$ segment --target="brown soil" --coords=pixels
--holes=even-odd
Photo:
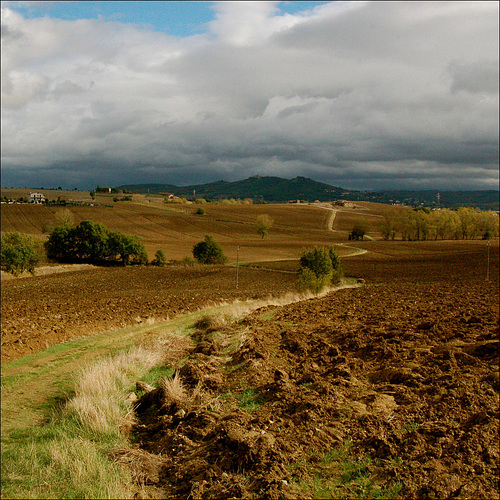
[[[1,322],[1,363],[43,350],[57,343],[86,335],[92,335],[112,329],[140,323],[151,318],[157,320],[169,318],[215,304],[255,298],[265,298],[272,294],[281,295],[294,290],[295,274],[239,268],[238,290],[236,288],[236,270],[230,267],[198,266],[193,267],[169,266],[164,268],[146,267],[126,267],[98,268],[50,274],[2,281]]]
[[[490,281],[485,282],[485,242],[374,242],[355,243],[370,252],[343,260],[345,275],[363,278],[366,285],[283,307],[265,307],[239,323],[225,328],[202,324],[195,337],[198,343],[178,373],[187,393],[176,399],[161,386],[140,398],[137,410],[138,423],[131,433],[137,452],[126,451],[134,462],[135,475],[149,496],[161,498],[374,498],[499,498],[499,289],[498,241],[491,246]],[[235,268],[170,266],[165,268],[102,268],[2,281],[2,362],[46,348],[54,343],[144,321],[149,317],[164,318],[224,301],[282,294],[294,288],[295,274],[240,268],[238,291],[235,287]],[[241,340],[240,348],[228,353],[236,338]],[[280,264],[276,267],[292,271],[293,264]]]
[[[178,399],[161,387],[140,398],[137,408],[139,422],[132,434],[147,460],[155,459],[155,473],[144,479],[150,495],[166,498],[403,498],[407,499],[446,498],[499,498],[499,384],[498,373],[499,351],[498,245],[494,252],[490,282],[476,270],[481,254],[469,247],[466,253],[436,255],[432,258],[381,259],[369,254],[350,259],[349,267],[367,280],[365,287],[345,290],[280,308],[270,307],[258,310],[240,324],[215,332],[209,327],[197,333],[200,342],[178,373],[188,394]],[[240,349],[225,358],[222,339],[239,335],[245,339]]]
[[[302,205],[230,205],[204,205],[205,215],[196,214],[197,206],[143,205],[132,203],[116,203],[114,207],[69,207],[76,225],[85,219],[105,224],[110,230],[138,236],[144,245],[151,261],[158,249],[162,249],[168,259],[180,260],[186,256],[192,256],[192,246],[208,235],[212,235],[223,248],[231,263],[236,261],[237,249],[240,245],[239,261],[298,258],[305,242],[329,245],[334,238],[347,240],[347,234],[332,233],[328,228],[329,211],[312,206]],[[25,204],[21,205],[2,205],[1,216],[2,233],[16,231],[27,233],[45,241],[49,236],[43,233],[45,225],[57,223],[56,215],[62,208]],[[274,219],[273,227],[264,240],[256,233],[255,222],[256,218],[265,213]]]

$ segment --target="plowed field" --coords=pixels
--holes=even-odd
[[[369,241],[354,244],[369,252],[341,260],[346,275],[365,279],[365,285],[283,307],[268,307],[255,312],[238,325],[200,328],[195,336],[198,343],[178,373],[188,396],[176,400],[161,386],[141,397],[136,408],[138,424],[129,435],[140,453],[134,466],[146,494],[155,498],[387,498],[416,499],[447,498],[498,499],[499,461],[499,289],[498,241],[491,244],[489,281],[485,281],[487,266],[486,242],[391,242]],[[2,281],[2,362],[46,348],[54,343],[156,318],[165,318],[219,302],[281,294],[293,290],[296,277],[292,272],[295,264],[278,264],[274,270],[240,268],[238,290],[235,286],[235,269],[230,267],[102,268]],[[228,357],[225,349],[232,338],[240,338],[241,346]]]
[[[498,499],[499,457],[499,338],[498,245],[492,253],[491,278],[487,283],[477,267],[484,248],[467,244],[457,253],[442,252],[426,258],[408,255],[401,261],[368,254],[350,259],[349,270],[367,278],[367,285],[279,308],[269,307],[256,312],[239,325],[224,329],[206,328],[196,334],[200,342],[178,374],[189,396],[177,399],[161,387],[141,397],[137,409],[139,423],[133,434],[146,462],[156,467],[146,467],[150,494],[158,498],[392,498],[414,499],[449,498]],[[224,336],[233,337],[243,330],[245,341],[229,360],[221,357]]]
[[[265,298],[270,295],[280,295],[294,290],[295,274],[239,268],[238,290],[236,288],[236,268],[207,266],[195,267],[169,266],[164,268],[136,267],[95,268],[84,270],[2,281],[2,304],[1,313],[2,345],[1,354],[2,363],[46,348],[56,343],[69,340],[84,335],[93,335],[107,330],[144,322],[149,318],[162,319],[219,303],[254,298]]]

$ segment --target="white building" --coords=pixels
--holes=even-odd
[[[30,193],[29,198],[29,202],[32,203],[38,204],[42,204],[45,202],[45,198],[44,194],[35,192],[36,193]]]

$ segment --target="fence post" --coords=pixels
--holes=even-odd
[[[490,250],[491,244],[490,240],[488,240],[487,245],[487,266],[486,281],[489,281],[490,263]]]
[[[239,244],[237,247],[237,254],[236,271],[236,289],[238,289],[238,285],[239,271]]]

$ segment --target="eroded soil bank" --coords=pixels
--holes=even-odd
[[[385,275],[376,274],[372,257],[359,256],[358,270],[363,270],[368,282],[363,288],[341,290],[330,295],[278,308],[269,306],[250,315],[240,324],[220,328],[207,322],[195,335],[198,342],[186,363],[177,371],[184,388],[176,391],[167,384],[141,397],[137,409],[138,423],[131,435],[142,454],[135,464],[136,473],[152,497],[185,498],[464,498],[485,499],[498,498],[499,460],[499,324],[498,263],[491,282],[476,274],[477,262],[473,255],[424,262],[413,261],[384,263]],[[239,339],[240,347],[227,359],[228,339]],[[461,279],[449,279],[457,273]]]

